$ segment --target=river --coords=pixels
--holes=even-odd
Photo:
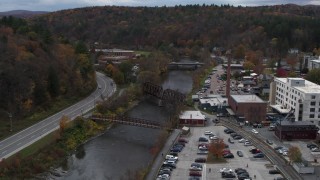
[[[69,157],[65,167],[63,168],[67,173],[61,177],[55,177],[55,179],[78,180],[109,180],[128,179],[129,176],[133,179],[135,171],[146,167],[152,163],[152,157],[150,149],[154,145],[155,141],[161,132],[161,130],[144,128],[124,125],[116,125],[100,136],[89,141],[77,149],[76,153]],[[127,113],[128,116],[133,117],[146,119],[163,123],[169,119],[169,114],[164,107],[160,107],[148,100],[141,102]],[[183,93],[187,93],[191,91],[192,87],[192,78],[190,72],[184,71],[170,71],[167,77],[163,83],[163,88],[166,89],[168,88],[178,90]]]

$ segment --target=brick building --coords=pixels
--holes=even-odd
[[[277,123],[275,130],[275,135],[280,139],[288,140],[299,139],[316,139],[318,131],[319,130],[317,126],[310,122],[306,121],[292,121],[284,120],[286,121],[281,121],[281,125],[279,121],[279,123]]]
[[[205,126],[206,116],[200,113],[202,112],[199,111],[184,111],[179,117],[179,124],[183,126]]]
[[[228,103],[230,107],[239,121],[247,121],[250,123],[259,123],[263,121],[265,121],[266,117],[267,103],[255,95],[230,95],[229,100],[228,98]]]

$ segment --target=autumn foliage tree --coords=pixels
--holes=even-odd
[[[299,148],[295,146],[293,146],[289,148],[288,152],[288,156],[290,160],[290,162],[301,162],[302,160],[302,156],[301,152]]]
[[[225,148],[225,144],[223,140],[224,139],[218,139],[210,143],[209,148],[209,155],[207,156],[212,156],[207,158],[218,159],[219,159],[223,157],[223,149]]]
[[[70,120],[70,118],[66,116],[62,116],[62,118],[60,120],[59,124],[60,130],[60,134],[62,134],[65,130],[67,127],[68,123]]]

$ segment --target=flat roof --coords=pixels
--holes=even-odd
[[[286,109],[281,105],[270,105],[270,107],[278,111],[279,113],[284,114],[285,114],[289,113],[291,109]]]
[[[202,119],[203,119],[203,120],[207,117],[204,115],[199,111],[185,111],[181,114],[180,114],[179,118],[182,119]]]
[[[211,105],[209,106],[215,106],[223,104],[225,101],[225,105],[229,104],[228,103],[228,99],[226,98],[208,98],[204,99],[205,98],[199,100],[201,104],[208,103]]]
[[[316,126],[316,125],[308,121],[292,121],[284,120],[282,121],[281,122],[281,126],[290,126],[288,125],[292,126],[296,126],[294,125],[299,126]]]
[[[301,92],[306,93],[320,93],[320,86],[316,84],[302,78],[289,78],[288,79],[293,80],[304,80],[305,82],[305,86],[291,86],[291,87],[296,89]],[[276,78],[278,80],[285,84],[287,83],[287,79],[287,78]]]
[[[256,95],[231,95],[231,96],[236,102],[241,103],[245,103],[249,102],[254,103],[267,103],[264,101]]]

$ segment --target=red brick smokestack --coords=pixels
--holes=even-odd
[[[227,71],[227,79],[226,90],[226,94],[228,101],[230,97],[230,85],[231,71],[230,73],[231,69],[230,67],[231,55],[231,50],[228,50],[226,53],[228,62]]]

